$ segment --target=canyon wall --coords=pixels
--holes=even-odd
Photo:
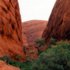
[[[21,19],[19,10],[18,1],[19,0],[0,0],[0,57],[5,56],[9,56],[15,59],[18,59],[15,57],[20,56],[22,57],[20,57],[24,62],[25,58],[25,53],[23,51],[23,46],[22,48],[23,43],[22,36],[22,32]]]
[[[70,0],[56,0],[55,6],[54,7],[50,16],[50,18],[48,22],[48,24],[44,32],[43,37],[46,41],[47,44],[51,38],[51,37],[56,39],[59,40],[70,40]]]

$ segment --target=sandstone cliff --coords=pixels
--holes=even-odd
[[[15,59],[16,59],[16,56],[21,56],[20,60],[21,58],[24,62],[25,58],[25,55],[22,49],[24,49],[22,47],[23,43],[22,38],[22,32],[21,19],[19,11],[18,0],[0,0],[0,57],[3,56],[9,56]]]
[[[66,40],[64,39],[70,40],[70,0],[57,0],[55,5],[52,11],[50,18],[48,22],[48,24],[44,32],[43,37],[43,39],[44,37],[47,43],[50,39],[52,37],[58,40]]]

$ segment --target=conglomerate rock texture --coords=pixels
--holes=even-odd
[[[46,41],[47,44],[50,39],[52,37],[58,40],[67,40],[65,39],[70,40],[70,0],[56,0],[56,2],[51,14],[50,18],[48,22],[48,24],[44,32],[43,37]]]
[[[23,43],[22,36],[22,32],[21,19],[19,11],[18,0],[0,0],[0,57],[5,56],[9,56],[15,59],[18,59],[15,57],[20,56],[21,56],[20,60],[21,58],[24,62],[25,58],[25,54],[22,49],[24,49],[22,47]]]

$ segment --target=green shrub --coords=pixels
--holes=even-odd
[[[14,54],[14,57],[16,60],[20,60],[22,58],[21,55],[16,54],[15,56]]]
[[[40,47],[45,45],[45,41],[42,37],[41,39],[38,39],[35,41],[37,46]]]
[[[38,60],[34,61],[29,61],[23,62],[15,61],[11,59],[7,56],[1,57],[0,60],[2,60],[6,62],[8,64],[18,67],[22,70],[70,70],[70,44],[63,42],[59,42],[61,43],[56,43],[55,47],[49,48],[44,52],[41,53]]]
[[[44,47],[45,43],[45,40],[42,38],[38,39],[35,41],[38,51],[38,54],[41,54],[43,52],[39,49],[43,47]]]
[[[23,46],[23,51],[26,55],[27,49],[25,45],[23,45]]]
[[[57,45],[55,46],[57,47],[47,49],[47,51],[42,53],[39,58],[36,62],[36,63],[33,64],[32,69],[33,70],[70,70],[70,44],[66,43],[62,43]]]
[[[50,44],[56,45],[56,41],[57,41],[55,38],[51,37],[50,42],[51,40]]]
[[[0,60],[2,60],[6,62],[8,65],[11,60],[6,54],[5,56],[1,57],[0,56]]]
[[[4,57],[0,57],[0,60],[2,60],[6,62],[8,64],[18,67],[22,70],[31,70],[32,62],[27,61],[25,62],[21,62],[12,60],[12,59],[7,56],[2,56]],[[18,57],[17,56],[17,58],[18,58]]]

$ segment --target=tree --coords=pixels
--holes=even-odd
[[[45,40],[43,38],[39,38],[41,39],[38,39],[35,41],[37,46],[40,47],[45,45]]]
[[[32,69],[33,70],[70,70],[70,44],[66,43],[60,43],[62,44],[57,44],[56,47],[52,48],[48,48],[45,52],[41,53],[40,57],[39,58],[36,62],[36,63],[33,64]]]

